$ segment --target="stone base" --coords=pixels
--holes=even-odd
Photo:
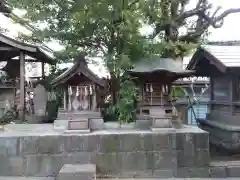
[[[53,130],[57,130],[58,132],[58,130],[66,132],[64,131],[89,131],[89,120],[87,119],[79,119],[77,120],[60,120],[54,121]]]
[[[164,128],[172,128],[172,124],[170,119],[164,118],[154,118],[152,124],[153,125],[149,128],[152,130],[155,129],[153,130]]]
[[[209,154],[208,134],[197,127],[189,126],[185,126],[181,129],[163,128],[157,132],[152,132],[148,130],[106,130],[93,132],[82,134],[72,130],[69,135],[64,134],[64,131],[58,132],[52,130],[52,126],[48,124],[31,125],[27,124],[14,124],[14,127],[7,129],[0,134],[1,154],[0,159],[1,163],[0,176],[23,176],[52,177],[57,175],[64,164],[96,164],[97,168],[97,176],[102,177],[109,176],[113,178],[121,177],[130,178],[150,178],[154,177],[158,178],[187,177],[194,177],[205,176],[206,170],[209,166],[210,159]],[[235,169],[231,168],[232,177],[236,173]],[[16,130],[19,125],[21,130]],[[26,130],[23,130],[24,126]]]
[[[64,133],[74,134],[75,133],[90,133],[91,132],[90,129],[85,129],[87,130],[65,130]]]
[[[57,176],[56,180],[94,180],[96,177],[96,165],[90,164],[65,164],[60,171],[58,176]]]

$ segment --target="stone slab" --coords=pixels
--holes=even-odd
[[[166,118],[154,118],[152,122],[152,124],[151,129],[154,130],[160,129],[163,128],[172,128],[171,120]]]
[[[79,120],[55,120],[53,126],[53,130],[57,131],[74,130],[88,130],[89,128],[89,120],[87,119],[83,119]]]
[[[222,167],[220,166],[218,167],[210,167],[210,177],[215,178],[226,178],[227,176],[227,172],[226,167]]]
[[[87,130],[64,130],[64,133],[67,134],[72,134],[85,133],[90,133],[91,132],[90,129],[85,129]]]
[[[56,178],[56,180],[88,180],[92,180],[96,178],[96,165],[90,164],[81,164],[83,165],[77,164],[65,164],[61,169],[59,173]]]
[[[240,166],[227,166],[227,171],[228,175],[227,173],[228,177],[240,177]]]
[[[68,130],[84,130],[89,129],[89,123],[88,119],[83,119],[79,120],[69,120],[68,123]]]
[[[89,128],[92,130],[100,130],[104,129],[104,120],[101,118],[93,118],[89,119]]]

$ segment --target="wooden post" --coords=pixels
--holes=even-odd
[[[92,110],[95,111],[96,111],[97,107],[97,103],[96,90],[96,85],[93,85],[92,90],[93,97],[92,98]]]
[[[44,79],[45,75],[44,66],[45,65],[43,61],[41,64],[42,75],[42,79]]]
[[[20,107],[19,112],[20,120],[23,121],[25,120],[25,56],[24,52],[21,51],[20,54]]]
[[[67,110],[67,92],[65,91],[67,91],[65,87],[64,89],[64,103],[63,101],[64,105],[64,110]]]

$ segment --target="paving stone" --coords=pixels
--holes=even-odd
[[[227,176],[230,177],[240,177],[240,166],[227,166]]]
[[[0,176],[0,180],[55,180],[55,177],[28,177],[14,176],[7,176],[9,177],[4,176]]]
[[[152,170],[146,170],[144,171],[140,171],[128,172],[130,171],[123,172],[117,177],[119,178],[151,178],[153,177],[153,173]]]
[[[174,176],[174,170],[170,169],[162,169],[160,170],[154,170],[153,173],[153,177],[156,178],[173,178]]]
[[[210,168],[210,177],[215,178],[226,178],[227,176],[227,171],[226,167],[222,166],[213,166],[211,167]]]
[[[176,177],[181,178],[209,178],[210,174],[209,176],[209,168],[207,167],[203,168],[178,168],[177,171]]]
[[[76,164],[75,165],[71,164],[65,164],[61,169],[57,177],[56,176],[56,180],[91,180],[95,179],[96,173],[96,165],[90,164],[86,164],[82,165]]]

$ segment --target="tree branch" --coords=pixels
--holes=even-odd
[[[223,19],[227,16],[234,13],[238,13],[240,12],[240,8],[230,9],[227,10],[222,13],[218,16],[216,16],[217,12],[221,9],[220,8],[219,6],[214,12],[211,17],[205,13],[200,13],[198,17],[202,24],[200,25],[197,24],[194,32],[190,32],[180,37],[179,38],[180,41],[197,41],[206,30],[211,26],[214,28],[221,28],[223,24]],[[220,21],[220,25],[219,23]]]

